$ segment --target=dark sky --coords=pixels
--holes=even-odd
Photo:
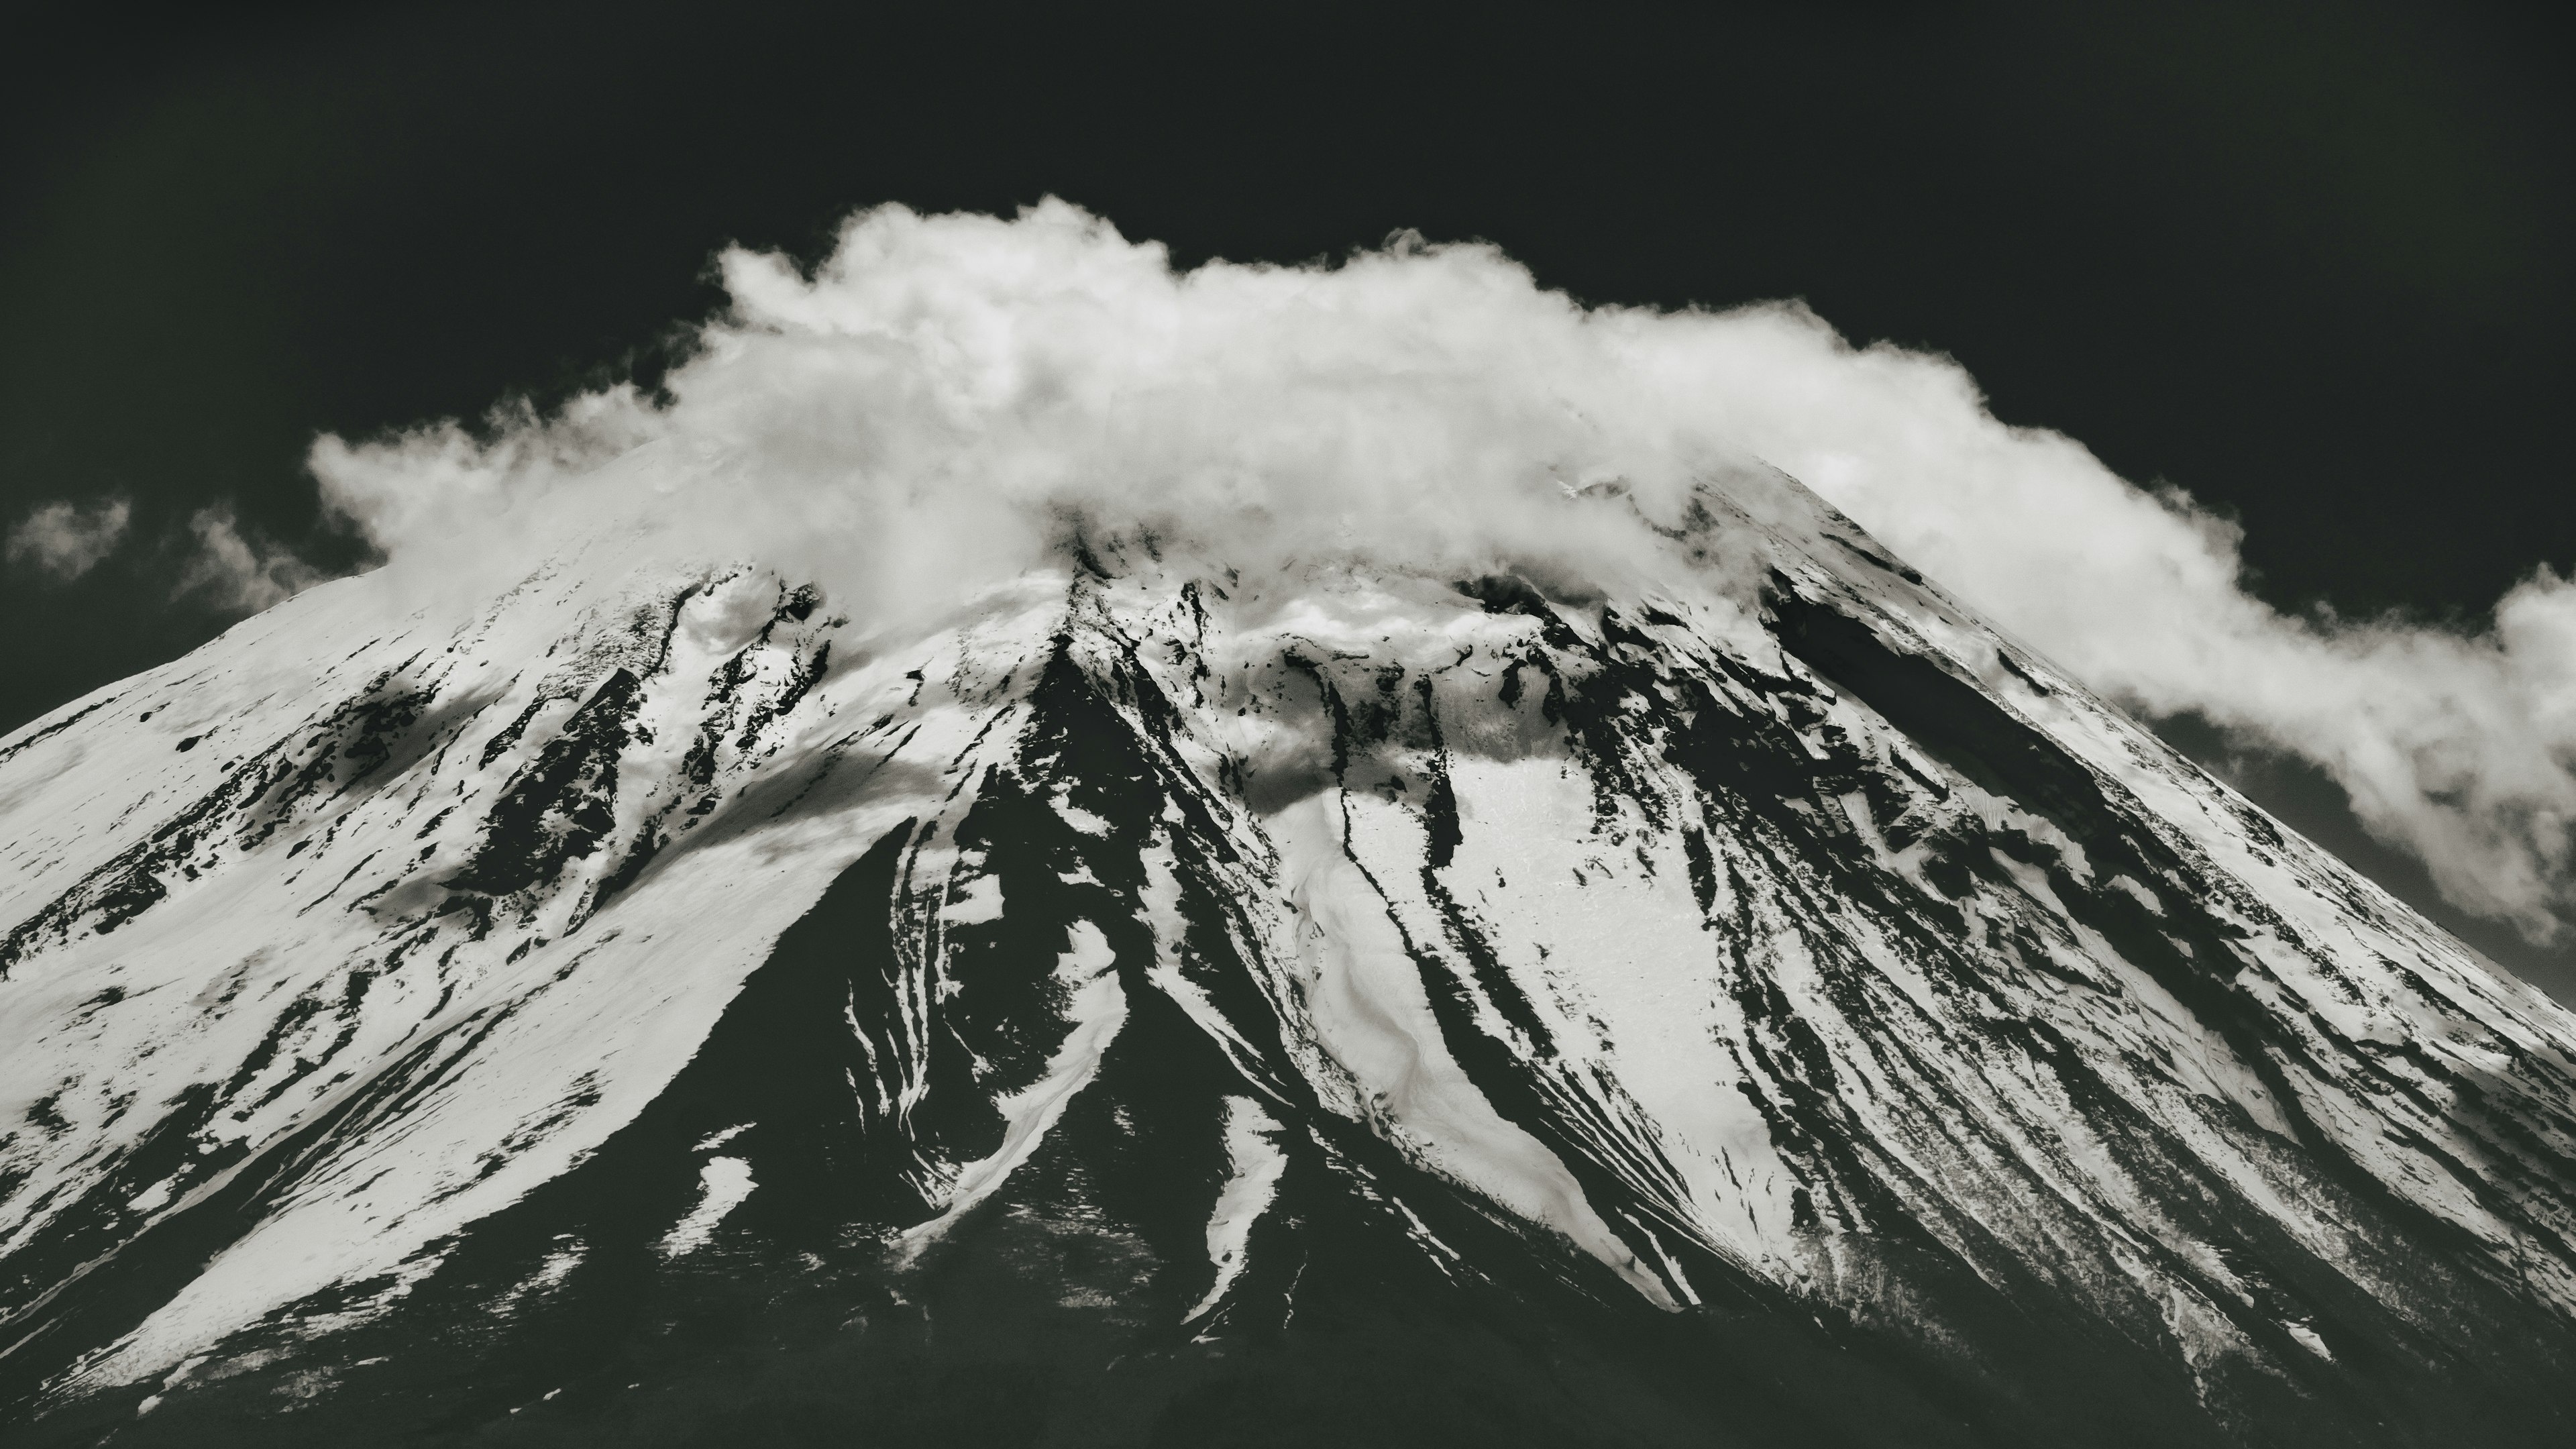
[[[299,459],[317,430],[358,434],[653,369],[682,324],[714,306],[708,259],[730,240],[817,254],[840,215],[867,202],[1001,211],[1055,192],[1194,259],[1302,260],[1376,242],[1394,228],[1492,240],[1585,300],[1672,304],[1802,296],[1849,335],[1947,350],[1982,380],[2000,417],[2068,431],[2134,481],[2168,480],[2243,520],[2259,594],[2284,607],[2451,617],[2469,623],[2535,564],[2576,565],[2576,507],[2565,446],[2576,374],[2576,56],[2540,11],[2468,4],[1704,5],[1619,21],[1593,5],[1515,21],[1493,6],[1403,20],[1394,7],[1058,7],[1045,19],[979,6],[528,4],[64,10],[0,68],[0,527],[51,499],[130,498],[135,530],[124,550],[72,585],[0,574],[0,730],[208,638],[230,619],[171,591],[191,511],[229,502],[247,528],[335,568],[357,555],[319,516]],[[2367,846],[2313,773],[2257,761],[2241,776],[2258,797],[2429,905],[2420,870]],[[2447,923],[2568,994],[2576,960],[2437,910]]]

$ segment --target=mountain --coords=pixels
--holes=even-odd
[[[19,730],[0,759],[0,1412],[12,1444],[2569,1444],[2576,1417],[2576,1016],[2518,984],[1962,608],[1790,480],[1770,475],[1703,490],[1658,576],[1587,588],[1537,569],[1449,580],[1352,557],[1248,572],[1168,540],[1069,536],[1058,562],[898,636],[756,560],[674,569],[601,534],[496,598],[450,608],[392,569],[311,589],[197,651]],[[1632,506],[1600,484],[1567,499],[1568,514]]]

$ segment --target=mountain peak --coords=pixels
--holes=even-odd
[[[425,609],[390,572],[320,588],[0,744],[3,1080],[17,1118],[0,1142],[0,1394],[35,1442],[199,1442],[256,1422],[264,1441],[585,1435],[662,1443],[749,1421],[801,1442],[853,1413],[919,1436],[1250,1442],[1266,1422],[1368,1442],[1422,1442],[1431,1402],[1494,1442],[2412,1442],[2463,1421],[2494,1442],[2553,1442],[2576,1349],[2576,1024],[1954,603],[1796,484],[1777,478],[1702,497],[1639,576],[1576,588],[1537,565],[1438,579],[1348,553],[1247,573],[1149,536],[1103,537],[900,636],[854,623],[812,582],[758,566],[550,568],[470,611]],[[1026,1423],[966,1386],[998,1376],[1025,1389]],[[1566,506],[1634,509],[1603,487]]]

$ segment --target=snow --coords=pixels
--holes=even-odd
[[[1289,1162],[1274,1138],[1282,1127],[1248,1097],[1228,1096],[1225,1100],[1224,1137],[1232,1174],[1220,1191],[1207,1228],[1208,1253],[1217,1273],[1209,1291],[1183,1318],[1184,1324],[1196,1321],[1216,1308],[1244,1269],[1251,1226],[1269,1206]]]
[[[230,821],[192,861],[157,873],[169,897],[113,931],[42,946],[0,984],[0,1109],[19,1114],[50,1098],[72,1129],[57,1140],[21,1138],[10,1154],[28,1187],[0,1209],[0,1253],[25,1246],[67,1202],[193,1086],[233,1079],[248,1059],[267,1059],[196,1132],[202,1148],[238,1141],[259,1159],[305,1122],[376,1091],[384,1100],[300,1169],[288,1194],[91,1371],[105,1380],[146,1376],[271,1309],[339,1282],[364,1281],[567,1168],[642,1109],[678,1070],[770,942],[855,855],[903,820],[936,816],[948,789],[934,765],[962,754],[990,716],[934,694],[906,708],[915,687],[890,660],[833,676],[746,757],[726,738],[718,768],[837,786],[780,815],[793,790],[719,810],[596,921],[575,919],[611,858],[576,859],[563,888],[497,912],[489,935],[470,940],[465,917],[427,915],[453,856],[413,863],[423,837],[471,821],[543,742],[542,711],[514,745],[503,732],[536,698],[540,660],[571,616],[582,621],[558,654],[631,660],[626,580],[577,583],[561,574],[440,632],[383,611],[361,581],[310,592],[125,689],[196,706],[137,727],[120,712],[109,734],[64,730],[23,751],[0,778],[9,809],[0,854],[0,894],[23,918],[100,860],[149,843],[164,818],[220,784],[222,753],[173,750],[162,726],[197,732],[209,715],[247,742],[274,740],[298,758],[336,702],[409,658],[462,693],[428,713],[416,761],[348,788],[326,788],[251,851],[237,851]],[[708,698],[705,680],[647,690],[662,727],[623,750],[621,787],[648,796],[678,776],[641,765],[692,742],[655,700]],[[798,722],[834,711],[908,721],[863,739]],[[981,635],[1003,649],[1046,622],[1004,601]],[[232,1179],[239,1166],[154,1187],[180,1203]],[[145,794],[166,803],[100,829]],[[620,820],[643,813],[621,792]]]
[[[901,1235],[901,1261],[912,1262],[965,1215],[1000,1188],[1009,1175],[1029,1159],[1070,1102],[1097,1074],[1102,1058],[1128,1015],[1124,990],[1112,969],[1116,957],[1096,923],[1081,921],[1072,926],[1072,947],[1061,955],[1057,974],[1071,992],[1066,1017],[1071,1029],[1035,1083],[994,1101],[1005,1122],[1003,1142],[993,1154],[965,1165],[957,1174],[943,1212]]]
[[[965,882],[956,897],[941,911],[940,918],[945,923],[955,925],[981,924],[1001,919],[1004,907],[1001,886],[997,876],[979,876]]]
[[[2486,969],[2450,938],[1948,603],[1787,533],[1761,539],[1789,574],[1902,649],[1951,666],[2099,780],[2121,821],[2181,863],[2137,866],[1953,772],[1863,701],[1815,677],[1724,587],[1671,585],[1643,612],[1493,613],[1438,581],[1321,564],[1182,609],[1186,561],[1115,560],[1112,580],[1036,573],[909,638],[776,612],[792,581],[734,563],[674,579],[567,558],[497,601],[453,608],[359,579],[308,592],[177,663],[107,688],[12,736],[0,769],[0,921],[23,945],[0,988],[0,1118],[19,1123],[0,1164],[25,1180],[0,1206],[0,1256],[39,1245],[155,1126],[176,1121],[188,1165],[117,1185],[136,1221],[185,1212],[246,1172],[276,1175],[281,1195],[88,1373],[102,1383],[159,1379],[268,1313],[331,1287],[419,1281],[441,1241],[579,1163],[662,1093],[784,928],[873,843],[907,828],[899,1020],[848,1023],[881,1063],[867,1090],[897,1120],[926,1090],[917,1058],[941,1024],[938,936],[1025,908],[954,844],[955,825],[1027,729],[1036,663],[1061,641],[1168,775],[1118,787],[1169,791],[1132,905],[1155,950],[1123,972],[1099,920],[1072,922],[1052,1051],[1034,1083],[999,1097],[1001,1145],[978,1161],[924,1163],[931,1214],[892,1245],[909,1262],[1010,1185],[1101,1070],[1138,985],[1167,995],[1243,1075],[1220,1109],[1226,1174],[1205,1226],[1212,1285],[1187,1319],[1218,1313],[1287,1167],[1292,1076],[1443,1185],[1576,1246],[1658,1307],[1697,1297],[1686,1272],[1711,1254],[1793,1290],[1867,1307],[1866,1234],[1833,1216],[1834,1172],[1852,1172],[1978,1271],[2039,1273],[2090,1312],[2161,1303],[2149,1330],[2209,1383],[2254,1348],[2257,1307],[2205,1215],[2170,1199],[2166,1167],[2193,1174],[2400,1316],[2416,1312],[2405,1241],[2357,1219],[2302,1163],[2331,1146],[2398,1204],[2459,1226],[2494,1277],[2576,1313],[2576,1130],[2576,1016]],[[545,885],[440,914],[501,802],[616,669],[635,674],[634,715],[600,745],[599,841]],[[1672,744],[1698,723],[1761,735],[1818,782],[1767,817],[1684,767]],[[2113,941],[2083,918],[2107,901],[2167,932],[2208,925],[2193,960],[2273,1043],[2250,1054],[2163,984],[2153,934]],[[1426,971],[1559,1115],[1549,1139],[1500,1112],[1444,1042]],[[738,1123],[702,1138],[699,1200],[661,1241],[672,1258],[698,1251],[756,1187]],[[1188,891],[1216,889],[1235,910],[1222,927],[1271,1015],[1224,1007],[1191,954]],[[1765,1116],[1820,1093],[1844,1157],[1829,1165]],[[410,691],[420,716],[375,738],[335,711]],[[1946,838],[1975,842],[1979,871],[1946,890],[1929,873]],[[1137,875],[1105,856],[1057,873],[1088,896]],[[2136,1114],[2108,1133],[2066,1083],[2081,1076]],[[1936,900],[1958,920],[1935,939],[1881,900]],[[1129,848],[1059,792],[1059,811],[1091,852]],[[103,902],[144,878],[162,897],[120,920]],[[1455,805],[1445,864],[1434,849],[1434,783]],[[344,1109],[341,1129],[287,1150],[300,1131]],[[312,766],[320,784],[292,803],[280,781]],[[1601,709],[1583,738],[1555,701]],[[1455,1256],[1389,1194],[1435,1258]],[[2274,1325],[2323,1358],[2313,1326]],[[1171,706],[1149,729],[1139,687]]]
[[[748,1162],[740,1158],[720,1155],[711,1158],[700,1168],[701,1199],[663,1238],[659,1246],[664,1258],[678,1258],[706,1246],[723,1219],[748,1198],[756,1185]]]
[[[1498,1114],[1446,1051],[1414,963],[1377,887],[1345,850],[1335,802],[1316,795],[1269,819],[1268,828],[1281,847],[1285,881],[1301,921],[1294,970],[1305,990],[1312,1036],[1355,1081],[1370,1118],[1435,1169],[1476,1189],[1522,1218],[1557,1231],[1616,1271],[1647,1297],[1671,1306],[1661,1285],[1597,1214],[1566,1167],[1533,1137]]]

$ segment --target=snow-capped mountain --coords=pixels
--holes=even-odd
[[[1666,542],[1670,579],[1595,592],[1549,577],[1436,578],[1343,560],[1250,571],[1143,536],[1093,540],[896,643],[758,560],[673,572],[596,537],[459,622],[374,574],[313,589],[198,651],[17,731],[0,757],[0,1413],[12,1443],[2570,1443],[2576,1432],[2576,1017],[2516,983],[1967,612],[1790,481],[1713,488]],[[1568,510],[1627,507],[1597,486]]]

